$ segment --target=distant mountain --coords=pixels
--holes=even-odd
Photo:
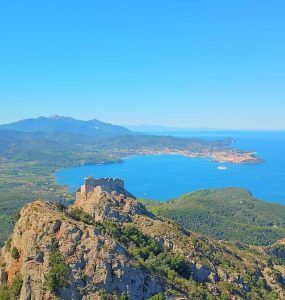
[[[114,136],[130,134],[134,134],[135,133],[124,127],[102,122],[95,119],[88,121],[77,120],[73,118],[55,115],[56,116],[34,118],[22,120],[13,123],[2,125],[0,125],[0,129],[6,129],[19,131],[26,132],[47,132],[51,133],[60,132],[73,133],[91,136],[94,137],[110,137]]]

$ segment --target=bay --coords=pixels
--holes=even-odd
[[[163,201],[171,199],[187,192],[203,189],[213,188],[236,187],[244,188],[250,191],[255,197],[269,201],[285,204],[285,132],[261,132],[219,131],[194,131],[190,132],[172,132],[171,135],[183,137],[200,137],[206,139],[219,139],[227,137],[232,137],[237,141],[233,146],[240,149],[256,151],[258,156],[266,161],[260,164],[223,164],[200,158],[189,158],[177,155],[159,155],[137,156],[125,159],[122,163],[118,163],[77,167],[59,170],[56,174],[57,181],[61,184],[68,185],[71,191],[75,191],[82,183],[84,178],[88,176],[99,177],[119,177],[124,179],[126,187],[129,191],[138,197],[158,200]],[[228,169],[219,169],[221,165]],[[167,133],[156,133],[159,134],[169,134]]]

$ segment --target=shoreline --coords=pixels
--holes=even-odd
[[[228,150],[206,151],[202,151],[180,150],[174,149],[154,150],[147,149],[143,150],[136,151],[130,151],[129,153],[124,151],[120,151],[120,154],[126,154],[126,156],[123,156],[122,159],[123,160],[133,156],[142,155],[181,155],[185,157],[192,158],[201,158],[208,159],[212,161],[221,163],[244,164],[256,164],[263,163],[266,161],[263,159],[255,156],[256,152],[252,151],[243,151],[230,149]]]
[[[246,151],[230,148],[223,148],[219,150],[210,150],[184,150],[169,148],[161,149],[159,150],[149,149],[145,149],[137,150],[114,149],[113,156],[113,160],[103,160],[99,162],[90,163],[79,165],[71,165],[66,167],[62,167],[57,169],[53,172],[54,183],[63,187],[70,195],[70,187],[65,184],[63,185],[58,182],[56,174],[61,170],[69,168],[75,168],[83,166],[107,165],[112,164],[122,163],[126,160],[130,159],[137,156],[160,155],[177,155],[193,159],[198,158],[207,160],[214,163],[223,163],[239,165],[246,164],[251,164],[249,165],[257,164],[265,162],[263,159],[256,157],[256,151]],[[114,156],[116,157],[114,160]]]
[[[72,165],[65,167],[61,167],[54,170],[54,176],[58,171],[69,168],[74,168],[84,166],[88,166],[123,163],[126,160],[137,156],[160,155],[177,155],[185,157],[194,159],[199,158],[205,159],[214,162],[222,163],[243,164],[257,164],[265,162],[265,160],[254,156],[256,152],[252,151],[244,152],[239,152],[239,150],[236,150],[235,153],[243,153],[241,154],[247,153],[248,156],[244,157],[240,161],[229,159],[223,159],[219,158],[215,155],[211,154],[205,154],[197,153],[185,150],[172,150],[166,149],[168,150],[141,150],[137,152],[131,151],[128,153],[121,151],[120,154],[124,153],[126,155],[120,156],[115,160],[109,161],[106,160],[99,162],[88,164],[76,165]],[[238,154],[240,158],[243,157]],[[227,152],[226,150],[222,153]],[[215,153],[219,153],[218,151]]]

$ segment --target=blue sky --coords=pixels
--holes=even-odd
[[[223,0],[167,0],[119,1],[94,0],[90,1],[54,0],[31,1],[27,0],[1,1],[0,13],[0,124],[24,118],[60,114],[82,119],[94,118],[119,124],[157,124],[173,126],[254,129],[285,129],[285,1],[243,0],[233,1]]]

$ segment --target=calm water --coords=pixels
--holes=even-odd
[[[198,158],[187,158],[182,156],[172,155],[161,155],[139,156],[126,159],[123,163],[80,167],[64,169],[57,172],[56,176],[59,183],[68,185],[72,191],[82,184],[84,177],[91,175],[95,177],[120,177],[125,180],[126,188],[136,196],[164,201],[193,190],[210,188],[233,187],[239,187],[248,189],[257,197],[268,201],[277,202],[285,204],[285,132],[196,132],[187,133],[176,133],[177,136],[194,136],[209,139],[217,139],[230,136],[235,138],[237,142],[234,146],[247,150],[253,150],[257,152],[259,156],[265,159],[265,163],[253,165],[244,165],[224,164],[228,169],[223,171],[216,168],[222,164]]]

